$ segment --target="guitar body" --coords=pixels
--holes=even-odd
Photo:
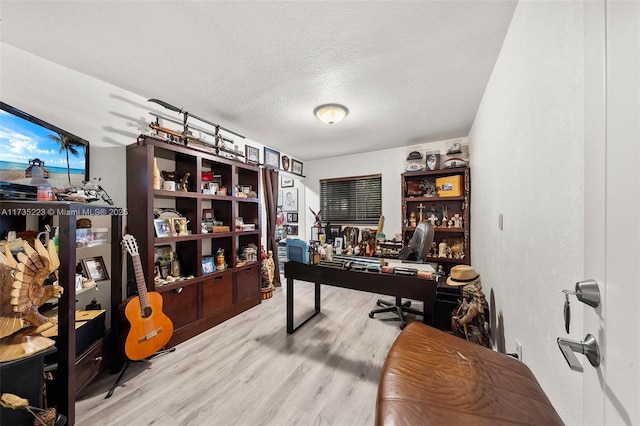
[[[158,292],[150,292],[145,295],[148,299],[148,308],[144,309],[148,314],[144,315],[140,297],[136,296],[125,301],[120,307],[119,312],[123,322],[123,328],[121,336],[121,347],[126,358],[133,361],[144,360],[160,350],[169,342],[173,332],[173,325],[171,319],[162,312],[163,298]]]

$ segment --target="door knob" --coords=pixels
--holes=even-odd
[[[600,357],[599,348],[595,337],[588,333],[584,341],[580,342],[562,338],[558,338],[557,341],[559,347],[571,369],[572,370],[582,372],[584,368],[574,353],[580,353],[585,355],[592,366],[598,367],[600,363]]]

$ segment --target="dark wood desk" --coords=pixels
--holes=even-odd
[[[424,310],[423,323],[432,325],[434,321],[434,314],[436,298],[436,281],[413,276],[385,274],[372,272],[345,270],[327,267],[315,266],[294,262],[286,262],[284,270],[287,283],[287,333],[291,334],[320,312],[320,285],[322,284],[386,295],[422,301]],[[315,308],[313,313],[297,326],[294,326],[294,280],[310,282],[315,283]]]

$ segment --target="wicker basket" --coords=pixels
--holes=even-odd
[[[275,287],[272,285],[268,286],[270,287],[262,288],[261,291],[261,299],[264,300],[272,298]]]

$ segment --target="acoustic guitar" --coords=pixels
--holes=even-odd
[[[158,292],[148,292],[139,255],[137,242],[132,235],[127,234],[123,238],[123,243],[132,260],[137,284],[138,296],[127,299],[119,306],[119,314],[123,321],[123,331],[120,338],[121,347],[126,358],[133,361],[144,360],[157,352],[167,344],[173,334],[173,323],[162,311],[163,298]]]

